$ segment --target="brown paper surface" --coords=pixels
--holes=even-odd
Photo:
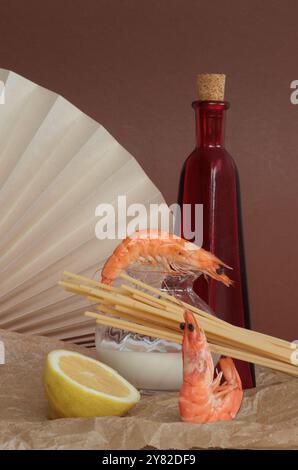
[[[183,423],[179,419],[177,393],[158,393],[151,395],[145,395],[126,417],[83,418],[71,419],[47,420],[47,404],[42,385],[42,371],[46,354],[53,349],[62,348],[81,351],[88,355],[95,354],[91,350],[74,347],[43,337],[21,335],[0,330],[0,340],[4,341],[6,349],[6,364],[0,366],[0,449],[141,449],[146,448],[169,449],[211,448],[252,449],[298,449],[298,380],[266,369],[257,368],[258,385],[256,389],[245,392],[245,397],[240,412],[234,421],[199,425]]]

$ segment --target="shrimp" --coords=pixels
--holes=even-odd
[[[216,256],[192,243],[172,234],[156,230],[146,230],[135,232],[120,243],[106,262],[102,270],[102,283],[111,284],[119,275],[122,270],[126,268],[132,263],[141,263],[149,265],[162,265],[166,273],[195,274],[200,272],[229,286],[232,282],[224,272],[224,268],[232,269],[216,257]]]
[[[180,390],[179,401],[179,408],[181,419],[186,422],[203,423],[234,419],[240,408],[243,396],[242,384],[232,358],[222,358],[219,362],[222,371],[214,378],[214,367],[212,357],[207,342],[206,337],[204,333],[197,323],[193,314],[185,310],[184,317],[185,322],[179,326],[184,330],[182,347],[183,361],[183,383]],[[221,384],[222,377],[226,380]]]

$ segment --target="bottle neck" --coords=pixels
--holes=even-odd
[[[211,314],[212,315],[216,315],[210,308],[196,293],[193,289],[194,281],[200,274],[201,276],[200,272],[195,274],[170,274],[165,277],[162,284],[161,290],[171,295],[180,301],[184,302]]]
[[[171,293],[171,295],[178,295],[189,290],[193,291],[193,285],[196,278],[193,274],[184,274],[179,275],[175,274],[174,275],[168,274],[170,275],[166,276],[163,282],[163,289],[166,291]]]
[[[194,101],[192,105],[195,111],[196,121],[196,129],[197,147],[202,147],[206,148],[211,147],[224,147],[224,126],[225,110],[229,108],[229,103],[224,101]]]

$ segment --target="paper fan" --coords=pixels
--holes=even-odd
[[[5,104],[0,105],[0,322],[0,328],[26,333],[43,335],[87,345],[93,344],[94,324],[83,316],[83,311],[91,304],[74,295],[67,294],[56,285],[64,269],[93,277],[116,246],[118,240],[98,240],[95,236],[95,226],[98,219],[95,215],[95,208],[101,203],[116,204],[118,195],[126,195],[128,203],[159,204],[164,202],[162,196],[133,157],[101,126],[62,97],[14,73],[0,70],[0,78],[5,84]]]

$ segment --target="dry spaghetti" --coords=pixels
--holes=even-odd
[[[182,335],[179,326],[183,319],[183,313],[186,308],[196,314],[198,320],[206,335],[211,351],[228,356],[268,367],[298,377],[298,366],[292,363],[293,345],[287,341],[250,330],[234,326],[180,300],[145,283],[135,279],[123,273],[119,276],[126,282],[119,287],[113,287],[82,276],[67,272],[63,272],[63,279],[59,284],[67,291],[78,294],[98,303],[97,308],[98,312],[85,312],[86,316],[94,318],[98,324],[106,325],[152,337],[165,339],[178,343],[182,343]]]

